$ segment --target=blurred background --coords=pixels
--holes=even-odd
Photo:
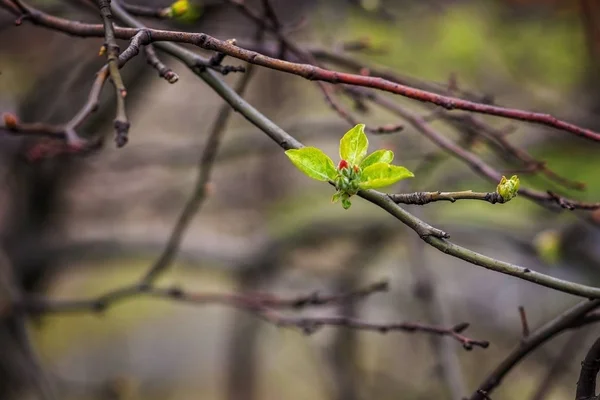
[[[372,322],[417,321],[445,326],[469,321],[468,336],[491,341],[490,348],[466,351],[453,339],[398,332],[385,334],[326,328],[308,337],[295,329],[281,329],[223,305],[199,307],[140,296],[118,303],[103,313],[52,314],[31,320],[28,328],[41,364],[63,399],[430,399],[467,398],[522,337],[518,306],[524,306],[531,328],[540,327],[579,299],[455,260],[424,244],[412,231],[377,207],[357,198],[349,211],[330,203],[332,188],[300,175],[276,144],[236,113],[229,122],[213,174],[211,194],[186,233],[176,262],[158,283],[176,284],[191,292],[267,292],[283,296],[347,291],[387,278],[392,290],[352,303],[303,311],[303,315],[349,315]],[[181,64],[162,56],[181,79],[170,86],[138,57],[123,68],[131,127],[129,145],[119,150],[112,143],[113,87],[105,88],[101,107],[81,132],[106,132],[105,147],[91,156],[60,156],[33,162],[23,157],[28,139],[1,136],[0,230],[3,249],[23,289],[59,299],[88,298],[136,281],[161,252],[196,180],[198,160],[222,99]],[[275,10],[285,23],[296,27],[290,35],[299,44],[345,54],[366,65],[382,67],[446,90],[451,85],[506,106],[546,112],[593,129],[599,129],[600,7],[593,1],[528,0],[276,1]],[[600,284],[600,213],[552,212],[520,196],[505,205],[468,201],[405,207],[411,212],[451,234],[454,241],[478,252],[565,279],[596,286]],[[0,11],[0,111],[16,113],[22,121],[62,123],[71,118],[83,102],[104,59],[97,54],[103,40],[73,38],[25,23],[17,28],[8,12]],[[258,67],[245,96],[248,101],[304,144],[322,148],[336,161],[339,138],[351,127],[328,106],[314,82]],[[518,170],[523,185],[555,190],[588,202],[600,199],[600,157],[596,146],[565,132],[489,117],[481,119],[500,130],[510,124],[519,128],[507,138],[564,176],[587,184],[586,191],[567,190],[540,176]],[[600,331],[592,325],[552,340],[515,368],[492,397],[496,399],[572,399],[582,357]],[[389,135],[369,135],[371,149],[392,148],[397,163],[413,171],[417,177],[388,189],[392,192],[471,190],[493,192],[496,184],[482,180],[465,164],[442,151],[407,124],[403,131]],[[257,28],[234,8],[219,1],[204,2],[199,19],[190,23],[146,20],[149,25],[209,33],[221,39],[250,39]],[[30,398],[20,365],[7,335],[0,335],[0,398]],[[73,1],[37,1],[32,3],[50,13],[97,23],[98,17]],[[366,114],[352,110],[368,126],[403,122],[373,105]],[[515,169],[480,142],[473,145],[473,151],[508,176]],[[468,134],[440,120],[431,125],[445,136],[464,144]],[[395,101],[424,116],[432,111],[426,105],[394,97]],[[152,0],[138,4],[167,7],[167,2]],[[233,85],[240,75],[228,74],[225,80]],[[257,10],[260,2],[246,2]]]

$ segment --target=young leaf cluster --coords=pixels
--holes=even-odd
[[[502,198],[504,202],[509,202],[512,198],[516,197],[520,186],[520,181],[517,175],[513,175],[509,180],[504,176],[502,176],[501,180],[497,187],[496,191]]]
[[[374,189],[389,186],[403,179],[413,177],[413,173],[404,167],[391,164],[394,157],[393,151],[382,149],[374,152],[367,156],[368,144],[368,139],[364,131],[365,124],[358,124],[347,132],[340,141],[339,155],[341,159],[336,168],[332,159],[319,149],[314,147],[306,147],[299,149],[286,150],[286,154],[294,165],[309,177],[321,181],[330,182],[334,184],[337,190],[331,199],[334,203],[341,200],[343,208],[347,209],[351,206],[350,197],[356,194],[360,190]]]

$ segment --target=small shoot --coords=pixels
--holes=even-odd
[[[513,198],[517,196],[520,184],[520,181],[517,175],[513,175],[509,180],[504,175],[497,187],[496,191],[502,198],[504,203],[508,202]]]
[[[340,200],[344,209],[348,209],[351,205],[350,198],[361,190],[380,188],[392,185],[403,179],[414,177],[413,173],[404,167],[391,164],[394,157],[393,151],[384,149],[378,150],[367,156],[368,144],[368,139],[364,131],[365,124],[358,124],[344,135],[340,142],[339,154],[341,159],[336,168],[333,162],[324,152],[314,147],[306,147],[299,149],[288,150],[285,153],[295,166],[308,176],[319,181],[328,181],[334,184],[337,190],[332,199],[333,204]]]

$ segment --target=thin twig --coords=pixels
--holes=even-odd
[[[306,295],[291,297],[279,297],[271,294],[263,293],[193,293],[179,287],[159,288],[139,282],[108,291],[94,298],[70,300],[54,300],[34,295],[24,297],[14,305],[15,309],[34,315],[43,314],[90,312],[104,312],[109,308],[123,301],[130,300],[138,296],[146,296],[199,305],[224,305],[248,310],[263,309],[284,309],[297,310],[312,307],[319,307],[342,303],[354,299],[362,299],[376,293],[386,292],[389,288],[387,281],[381,281],[349,292],[330,295],[324,295],[316,292]]]
[[[317,82],[318,86],[321,90],[327,103],[340,117],[348,122],[352,126],[354,126],[360,122],[344,107],[337,100],[329,84],[322,82]],[[378,134],[389,134],[399,132],[404,129],[403,124],[387,124],[373,127],[369,125],[365,126],[365,130],[367,133]]]
[[[283,32],[281,23],[279,21],[269,0],[262,0],[263,5],[266,12],[265,19],[248,7],[244,1],[236,0],[227,0],[228,3],[234,6],[245,16],[259,27],[274,34],[281,44],[278,53],[283,58],[286,49],[297,56],[301,61],[312,65],[319,66],[319,63],[311,53],[303,49],[290,40]],[[319,88],[323,94],[326,102],[339,116],[353,126],[359,123],[357,119],[337,100],[335,94],[328,83],[319,81],[317,83]],[[372,127],[370,124],[365,126],[365,131],[369,133],[378,134],[389,134],[401,131],[403,128],[403,124],[390,124]]]
[[[499,386],[506,375],[528,355],[547,341],[567,330],[580,327],[584,323],[589,323],[597,321],[598,315],[594,320],[593,318],[585,319],[586,314],[600,307],[600,300],[594,300],[581,302],[546,324],[533,332],[525,339],[520,341],[516,348],[510,352],[496,368],[488,375],[484,381],[471,396],[469,400],[485,400],[493,390]]]
[[[271,31],[276,32],[283,34],[283,25],[280,21],[275,11],[271,0],[261,0],[264,12],[265,18],[271,21],[273,30]],[[285,40],[279,40],[278,58],[284,58],[287,45]],[[265,26],[261,27],[262,31],[269,30]]]
[[[55,139],[65,140],[67,145],[67,150],[82,151],[86,149],[93,148],[99,143],[96,141],[88,141],[83,139],[76,133],[76,129],[97,109],[100,95],[105,82],[108,77],[108,67],[104,66],[97,74],[87,99],[83,106],[71,120],[62,125],[54,125],[43,123],[19,123],[15,115],[13,119],[9,125],[5,116],[6,133],[21,135],[36,135],[49,137]]]
[[[103,48],[107,55],[109,73],[116,92],[117,110],[114,122],[115,134],[115,140],[118,147],[123,147],[128,141],[128,133],[130,126],[128,119],[124,100],[127,94],[119,69],[119,58],[120,48],[116,42],[115,31],[112,20],[111,4],[111,0],[98,0],[98,4],[103,21],[105,42]]]
[[[156,69],[160,77],[165,79],[168,82],[172,84],[177,82],[179,80],[179,76],[163,63],[159,59],[152,45],[148,45],[144,47],[144,54],[146,58],[148,64],[155,69]]]
[[[327,61],[344,68],[352,70],[363,75],[368,75],[374,77],[379,77],[389,81],[418,88],[426,91],[446,94],[451,95],[447,84],[438,82],[432,82],[426,81],[410,76],[402,75],[395,71],[389,70],[379,67],[375,67],[371,65],[365,65],[363,61],[353,56],[331,50],[323,47],[313,46],[308,46],[307,50],[311,52],[317,59]],[[463,98],[486,104],[492,104],[493,102],[489,95],[477,95],[457,87],[453,92]]]
[[[586,186],[585,183],[575,181],[562,176],[551,169],[542,161],[537,160],[525,150],[518,147],[510,143],[506,137],[506,129],[496,130],[474,116],[467,114],[459,115],[445,112],[442,117],[447,121],[456,123],[454,125],[464,125],[479,133],[487,142],[496,147],[496,153],[505,158],[507,155],[520,161],[534,172],[540,172],[553,181],[567,188],[578,190],[584,190]]]
[[[135,284],[110,291],[94,299],[74,300],[53,300],[31,296],[23,299],[14,306],[16,310],[32,314],[43,314],[73,312],[104,312],[107,308],[125,300],[144,295],[157,298],[200,305],[218,304],[236,308],[253,314],[262,319],[279,327],[293,327],[301,329],[305,334],[311,334],[323,327],[339,327],[384,333],[398,331],[410,333],[419,332],[450,337],[462,344],[467,351],[475,347],[488,348],[489,342],[470,338],[462,334],[470,324],[462,323],[450,328],[412,322],[392,323],[372,323],[357,319],[334,316],[318,317],[294,317],[281,314],[276,309],[318,306],[345,301],[355,297],[362,297],[386,289],[385,285],[377,284],[357,291],[344,294],[327,296],[311,295],[285,299],[279,299],[271,295],[257,295],[204,293],[190,293],[178,287],[168,288],[158,288],[141,284]]]
[[[212,170],[220,143],[228,121],[233,110],[226,102],[220,109],[208,136],[207,142],[199,161],[198,171],[198,177],[191,196],[184,207],[174,227],[167,243],[161,255],[147,273],[143,280],[147,283],[151,282],[171,264],[177,253],[182,239],[188,227],[204,202],[207,195],[207,187],[209,183]],[[247,68],[246,73],[241,77],[235,90],[238,95],[242,97],[252,76],[252,68]]]
[[[596,391],[596,382],[598,374],[600,370],[600,338],[598,338],[590,348],[583,361],[581,364],[581,368],[576,391],[576,400],[597,400]]]
[[[474,192],[467,190],[468,191],[448,192],[443,192],[439,191],[435,192],[420,192],[401,194],[390,194],[389,196],[396,204],[407,204],[422,205],[438,201],[447,201],[454,202],[458,200],[480,200],[488,202],[492,204],[500,203],[504,203],[504,199],[496,192]]]
[[[490,342],[471,339],[461,334],[468,326],[468,324],[459,324],[452,328],[442,328],[430,325],[410,322],[402,323],[370,323],[358,319],[342,317],[319,317],[315,318],[299,317],[286,317],[274,312],[269,312],[262,315],[266,320],[280,326],[292,326],[300,328],[307,334],[311,334],[315,332],[320,328],[326,326],[335,326],[361,330],[378,332],[383,334],[395,331],[401,331],[409,333],[418,332],[450,337],[462,344],[464,350],[471,350],[475,347],[487,348]]]
[[[525,339],[529,336],[530,332],[527,317],[525,310],[523,306],[519,306],[518,309],[520,317],[521,324],[522,330],[522,335],[523,339]]]
[[[7,133],[19,135],[36,135],[65,140],[67,145],[65,151],[85,154],[86,151],[95,149],[101,142],[97,140],[84,139],[75,131],[98,109],[99,98],[105,83],[109,76],[109,66],[105,65],[98,72],[90,90],[87,100],[78,112],[69,121],[62,125],[53,125],[42,123],[20,123],[15,116],[10,116],[11,120],[9,125],[5,115],[5,122]],[[145,44],[149,42],[149,35],[144,31],[139,31],[132,39],[128,47],[119,55],[118,62],[119,69],[140,52],[140,48]]]

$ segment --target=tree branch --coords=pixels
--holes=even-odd
[[[530,334],[527,338],[522,339],[516,347],[490,374],[471,396],[469,400],[486,400],[491,392],[500,385],[505,376],[519,363],[528,355],[547,341],[567,330],[580,327],[583,323],[589,323],[597,321],[597,317],[585,319],[585,316],[590,312],[600,307],[600,300],[594,300],[590,301],[584,301],[578,304]]]
[[[598,373],[600,370],[600,338],[598,338],[588,351],[582,363],[578,383],[577,381],[577,386],[575,400],[597,400],[599,396],[596,396],[596,382]]]
[[[540,381],[537,388],[530,397],[530,400],[542,400],[547,399],[553,388],[559,384],[562,375],[567,372],[572,361],[577,354],[575,350],[580,344],[584,342],[589,333],[588,331],[578,331],[571,333],[567,341],[561,345],[562,347],[559,352],[552,361],[546,373]]]
[[[458,200],[480,200],[488,202],[492,204],[500,203],[504,203],[503,198],[496,192],[481,193],[468,190],[466,191],[452,192],[443,192],[439,191],[435,192],[420,192],[401,194],[390,194],[389,196],[396,204],[405,204],[424,205],[432,202],[441,201],[447,201],[454,202]]]
[[[297,310],[312,307],[326,306],[343,302],[356,298],[364,298],[376,293],[387,292],[389,288],[387,281],[380,281],[351,292],[329,295],[323,295],[316,292],[310,294],[284,298],[264,293],[250,293],[246,294],[234,293],[192,293],[178,287],[164,288],[159,288],[140,282],[109,291],[94,298],[88,299],[66,300],[53,300],[33,295],[26,296],[13,304],[17,311],[23,311],[30,314],[43,314],[89,312],[103,312],[120,302],[131,299],[137,296],[146,296],[199,305],[219,304],[249,310],[268,308],[273,309],[286,309]]]
[[[308,64],[298,64],[269,57],[259,53],[241,48],[228,41],[222,41],[204,33],[189,33],[185,32],[150,29],[152,41],[166,41],[193,44],[204,49],[218,52],[254,64],[303,77],[310,80],[317,80],[337,84],[341,83],[377,89],[392,93],[423,102],[435,104],[449,110],[458,109],[523,121],[551,127],[572,133],[578,136],[595,141],[600,141],[600,133],[567,122],[547,114],[533,112],[490,105],[438,94],[396,83],[382,78],[358,75],[329,70]],[[63,19],[23,6],[27,11],[28,21],[69,34],[83,37],[90,36],[104,36],[102,25],[87,24]],[[130,39],[137,33],[136,29],[115,27],[115,37],[122,39]],[[23,4],[22,0],[12,0],[19,4]]]
[[[112,24],[111,0],[98,0],[98,4],[103,21],[105,34],[105,42],[101,50],[101,54],[107,52],[108,68],[111,79],[116,90],[117,110],[114,126],[116,134],[115,139],[118,147],[124,146],[128,140],[128,133],[130,126],[128,119],[124,100],[127,94],[119,69],[119,55],[120,49],[116,41],[113,23]]]
[[[52,300],[39,297],[29,296],[14,304],[16,311],[32,314],[43,314],[73,312],[102,312],[119,302],[138,296],[146,295],[151,297],[199,305],[219,304],[243,310],[279,327],[293,327],[301,329],[305,334],[311,334],[323,327],[340,327],[384,333],[398,331],[410,333],[419,332],[450,337],[462,344],[467,351],[475,347],[488,348],[489,342],[470,338],[462,334],[470,325],[465,322],[450,328],[411,322],[391,323],[370,323],[358,319],[334,316],[318,317],[293,317],[281,314],[276,310],[285,309],[296,309],[321,306],[348,301],[354,298],[363,298],[377,292],[388,291],[386,282],[380,282],[355,291],[336,295],[320,295],[316,293],[304,296],[285,298],[262,294],[243,294],[191,293],[177,287],[167,288],[159,288],[141,284],[135,284],[110,291],[93,299],[69,300]]]

